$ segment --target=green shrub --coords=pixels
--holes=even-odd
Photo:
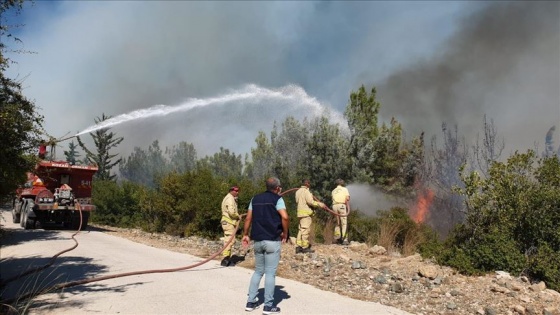
[[[379,237],[379,219],[367,216],[359,211],[352,211],[348,218],[348,230],[347,232],[350,238],[354,241],[366,243],[371,246],[376,245]]]
[[[434,259],[437,261],[439,257],[445,248],[443,243],[439,241],[439,237],[436,231],[426,225],[421,224],[420,229],[423,236],[423,241],[417,245],[417,249],[423,258],[430,259]]]
[[[139,210],[139,201],[140,197],[144,192],[144,188],[139,185],[129,182],[118,183],[110,180],[95,180],[93,184],[92,199],[96,209],[91,215],[91,221],[97,223],[123,227],[129,227],[136,226],[141,219],[142,215]]]
[[[545,244],[538,248],[537,253],[531,259],[531,266],[527,273],[532,277],[546,282],[548,287],[557,291],[560,291],[560,251],[556,250]]]
[[[480,274],[480,271],[476,269],[472,260],[471,256],[462,249],[455,246],[447,247],[442,250],[438,256],[438,263],[447,265],[454,268],[458,271],[463,274],[469,275],[473,275]]]
[[[464,189],[455,189],[466,197],[467,212],[465,222],[455,228],[445,244],[445,248],[439,258],[440,262],[454,267],[462,272],[470,274],[500,270],[516,273],[524,272],[533,278],[545,280],[549,287],[556,288],[560,287],[560,230],[557,225],[560,219],[560,161],[557,156],[538,158],[534,150],[523,154],[515,153],[505,162],[493,162],[485,178],[475,172],[463,173],[462,178],[465,184]]]
[[[523,269],[526,264],[526,258],[520,251],[520,247],[511,236],[506,233],[499,230],[495,230],[490,232],[483,234],[476,244],[470,243],[466,250],[474,263],[475,268],[480,271],[487,272],[498,270],[503,270],[515,274],[519,274]]]

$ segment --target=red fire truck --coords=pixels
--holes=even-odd
[[[82,213],[82,229],[87,226],[90,213],[95,210],[91,197],[93,176],[99,169],[95,166],[72,165],[64,161],[41,161],[36,166],[34,173],[28,173],[28,180],[24,186],[17,190],[17,194],[13,202],[12,214],[14,223],[19,223],[26,229],[34,229],[38,223],[42,226],[49,223],[60,224],[66,227],[77,229],[80,224],[80,209]]]

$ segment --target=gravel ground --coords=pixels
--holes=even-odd
[[[501,272],[478,277],[468,277],[459,274],[451,268],[437,265],[416,255],[405,257],[385,253],[382,247],[370,247],[362,243],[351,242],[349,246],[333,245],[313,245],[315,253],[305,254],[295,254],[295,246],[290,244],[283,245],[282,256],[278,271],[279,276],[312,285],[323,290],[334,292],[360,300],[377,302],[402,309],[415,314],[474,314],[487,315],[510,314],[527,314],[560,315],[560,293],[546,288],[545,282],[531,283],[526,277],[518,277]],[[151,246],[189,254],[204,258],[221,249],[222,243],[195,237],[181,238],[161,234],[147,233],[137,229],[126,229],[95,225],[91,227],[103,230],[107,233],[128,239]],[[245,254],[237,241],[233,251],[237,262],[236,267],[253,268],[252,252]]]

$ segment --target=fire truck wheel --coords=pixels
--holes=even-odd
[[[24,228],[25,228],[26,213],[27,207],[26,209],[27,203],[28,202],[24,201],[22,207],[21,206],[20,217],[20,226]]]
[[[21,215],[20,226],[23,227],[25,229],[27,229],[27,214],[24,212],[23,211]]]
[[[21,213],[16,213],[16,211],[15,206],[12,210],[12,215],[13,223],[20,223],[21,219]]]
[[[35,219],[29,219],[29,217],[28,215],[31,210],[32,205],[29,202],[25,204],[25,209],[22,214],[21,225],[24,229],[33,229],[35,225]]]

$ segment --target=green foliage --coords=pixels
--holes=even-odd
[[[352,159],[352,172],[358,181],[367,182],[371,182],[373,173],[370,168],[371,164],[371,157],[375,156],[373,144],[379,133],[378,124],[378,115],[381,104],[376,100],[376,89],[372,88],[369,94],[363,85],[355,92],[351,92],[350,99],[345,111],[345,116],[347,119],[351,135],[350,144],[350,152]]]
[[[148,148],[147,152],[139,147],[135,147],[133,153],[125,160],[121,160],[119,164],[119,171],[122,178],[140,184],[150,187],[155,187],[155,181],[166,173],[168,167],[167,161],[162,152],[159,146],[159,143],[156,139]]]
[[[132,227],[141,222],[141,214],[139,211],[139,200],[141,200],[142,195],[146,194],[146,189],[139,185],[126,181],[119,184],[111,180],[94,180],[92,194],[93,201],[97,209],[93,212],[91,218],[93,222],[114,226],[125,227]]]
[[[197,154],[196,150],[193,144],[182,141],[178,145],[170,148],[166,148],[165,152],[169,157],[169,169],[180,174],[185,172],[194,170],[196,168]]]
[[[273,147],[275,160],[273,166],[273,174],[280,178],[284,187],[299,187],[302,178],[309,177],[306,168],[308,157],[308,152],[306,149],[310,138],[309,134],[310,130],[310,125],[306,119],[300,122],[290,115],[282,124],[282,128],[280,132],[276,132],[276,124],[271,134],[271,143]]]
[[[388,125],[384,123],[379,128],[378,123],[378,116],[381,105],[376,99],[376,91],[374,87],[369,94],[363,85],[356,92],[352,92],[344,115],[348,120],[350,132],[349,154],[352,178],[355,181],[378,185],[387,191],[404,192],[414,184],[420,173],[423,160],[423,135],[407,143],[404,138],[401,124],[393,117]]]
[[[444,243],[440,242],[438,233],[434,229],[429,226],[425,224],[420,224],[421,233],[423,237],[423,241],[417,246],[418,251],[422,257],[429,259],[433,259],[437,260],[437,259],[444,250],[445,248]]]
[[[560,251],[557,249],[555,250],[545,243],[544,245],[540,246],[534,256],[531,257],[529,275],[537,279],[546,280],[547,286],[553,290],[560,291]]]
[[[12,194],[19,185],[25,181],[25,175],[27,171],[31,171],[37,160],[34,156],[33,150],[39,146],[43,133],[42,129],[43,117],[37,113],[35,104],[24,96],[22,92],[21,83],[7,77],[5,73],[11,61],[5,57],[5,53],[10,50],[6,43],[8,39],[18,40],[13,37],[2,14],[10,9],[18,15],[22,7],[23,1],[11,0],[2,0],[0,4],[0,46],[0,133],[2,137],[2,144],[0,148],[0,198]]]
[[[140,206],[143,216],[143,228],[149,231],[160,232],[165,232],[172,235],[188,236],[193,235],[199,235],[209,237],[215,237],[221,234],[220,222],[221,216],[221,202],[231,183],[214,176],[210,170],[198,170],[181,174],[173,172],[164,176],[159,180],[155,189],[150,191],[140,202]],[[241,192],[245,191],[242,185]],[[243,202],[249,202],[242,198]]]
[[[224,178],[241,178],[243,166],[242,162],[241,155],[237,155],[233,152],[230,153],[230,150],[220,147],[220,152],[216,153],[212,156],[208,156],[198,161],[197,167],[201,169],[207,169],[211,171],[213,175]]]
[[[458,260],[452,257],[447,257],[450,261],[443,260],[441,261],[459,270],[466,270],[466,272],[474,274],[488,272],[495,270],[505,270],[518,275],[523,269],[526,264],[526,258],[520,250],[519,245],[512,236],[508,234],[507,230],[501,230],[496,227],[495,229],[485,232],[470,240],[464,239],[464,235],[454,234],[455,239],[462,239],[461,245],[452,242],[452,247],[461,249],[461,252],[468,256],[469,260],[462,259]],[[463,264],[468,262],[468,265],[454,265],[457,264]]]
[[[256,182],[267,178],[271,176],[271,172],[273,169],[274,156],[273,151],[273,147],[269,142],[265,133],[260,130],[257,137],[255,140],[257,147],[251,150],[251,161],[246,161],[245,174],[251,179]]]
[[[470,255],[463,249],[457,246],[452,246],[450,247],[445,247],[440,253],[437,257],[438,262],[446,264],[453,267],[461,273],[468,275],[478,275],[482,273],[474,267],[473,261]]]
[[[277,129],[276,121],[270,136],[270,140],[268,140],[265,133],[261,131],[255,140],[257,147],[251,150],[251,158],[246,158],[246,162],[244,174],[253,180],[255,184],[270,176],[275,176],[282,180],[283,187],[299,187],[302,178],[309,178],[309,172],[308,167],[310,158],[309,149],[311,128],[306,118],[302,123],[290,115],[282,124],[280,132]]]
[[[311,181],[313,190],[318,192],[318,197],[327,204],[331,204],[331,190],[336,187],[334,180],[338,178],[349,178],[349,174],[350,160],[347,153],[348,140],[341,135],[338,125],[331,125],[327,117],[322,117],[311,123],[311,134],[310,139],[307,143],[306,151],[308,154],[307,162],[305,167]]]
[[[523,154],[515,153],[505,163],[495,162],[489,168],[487,178],[482,178],[475,172],[461,174],[465,185],[464,189],[457,189],[465,196],[468,210],[465,222],[456,228],[448,240],[446,247],[454,249],[439,257],[441,262],[455,267],[464,272],[470,273],[485,272],[498,269],[518,273],[523,271],[527,274],[545,280],[550,286],[559,287],[558,258],[560,254],[560,231],[557,225],[560,219],[560,191],[559,187],[560,169],[560,162],[557,156],[538,158],[533,150]],[[467,257],[459,259],[453,256],[458,253]]]
[[[94,177],[95,178],[101,180],[113,180],[117,175],[111,175],[111,169],[116,165],[120,163],[122,159],[120,158],[113,162],[113,160],[118,154],[111,154],[110,150],[118,146],[123,141],[123,137],[115,137],[114,132],[108,132],[108,129],[100,129],[90,134],[94,142],[96,150],[95,152],[89,150],[82,141],[80,137],[77,137],[79,146],[86,152],[86,160],[90,163],[92,163],[98,166],[98,170]],[[101,117],[96,117],[94,120],[96,124],[111,118],[103,113]]]
[[[78,164],[77,163],[77,158],[81,157],[80,156],[76,149],[77,149],[78,145],[75,144],[73,140],[68,144],[69,149],[68,151],[64,151],[64,154],[66,158],[66,161],[72,165]]]
[[[368,216],[358,211],[352,211],[348,217],[348,234],[352,240],[359,242],[363,242],[372,245],[378,244],[377,243],[380,227],[379,223],[379,219],[374,217]]]

